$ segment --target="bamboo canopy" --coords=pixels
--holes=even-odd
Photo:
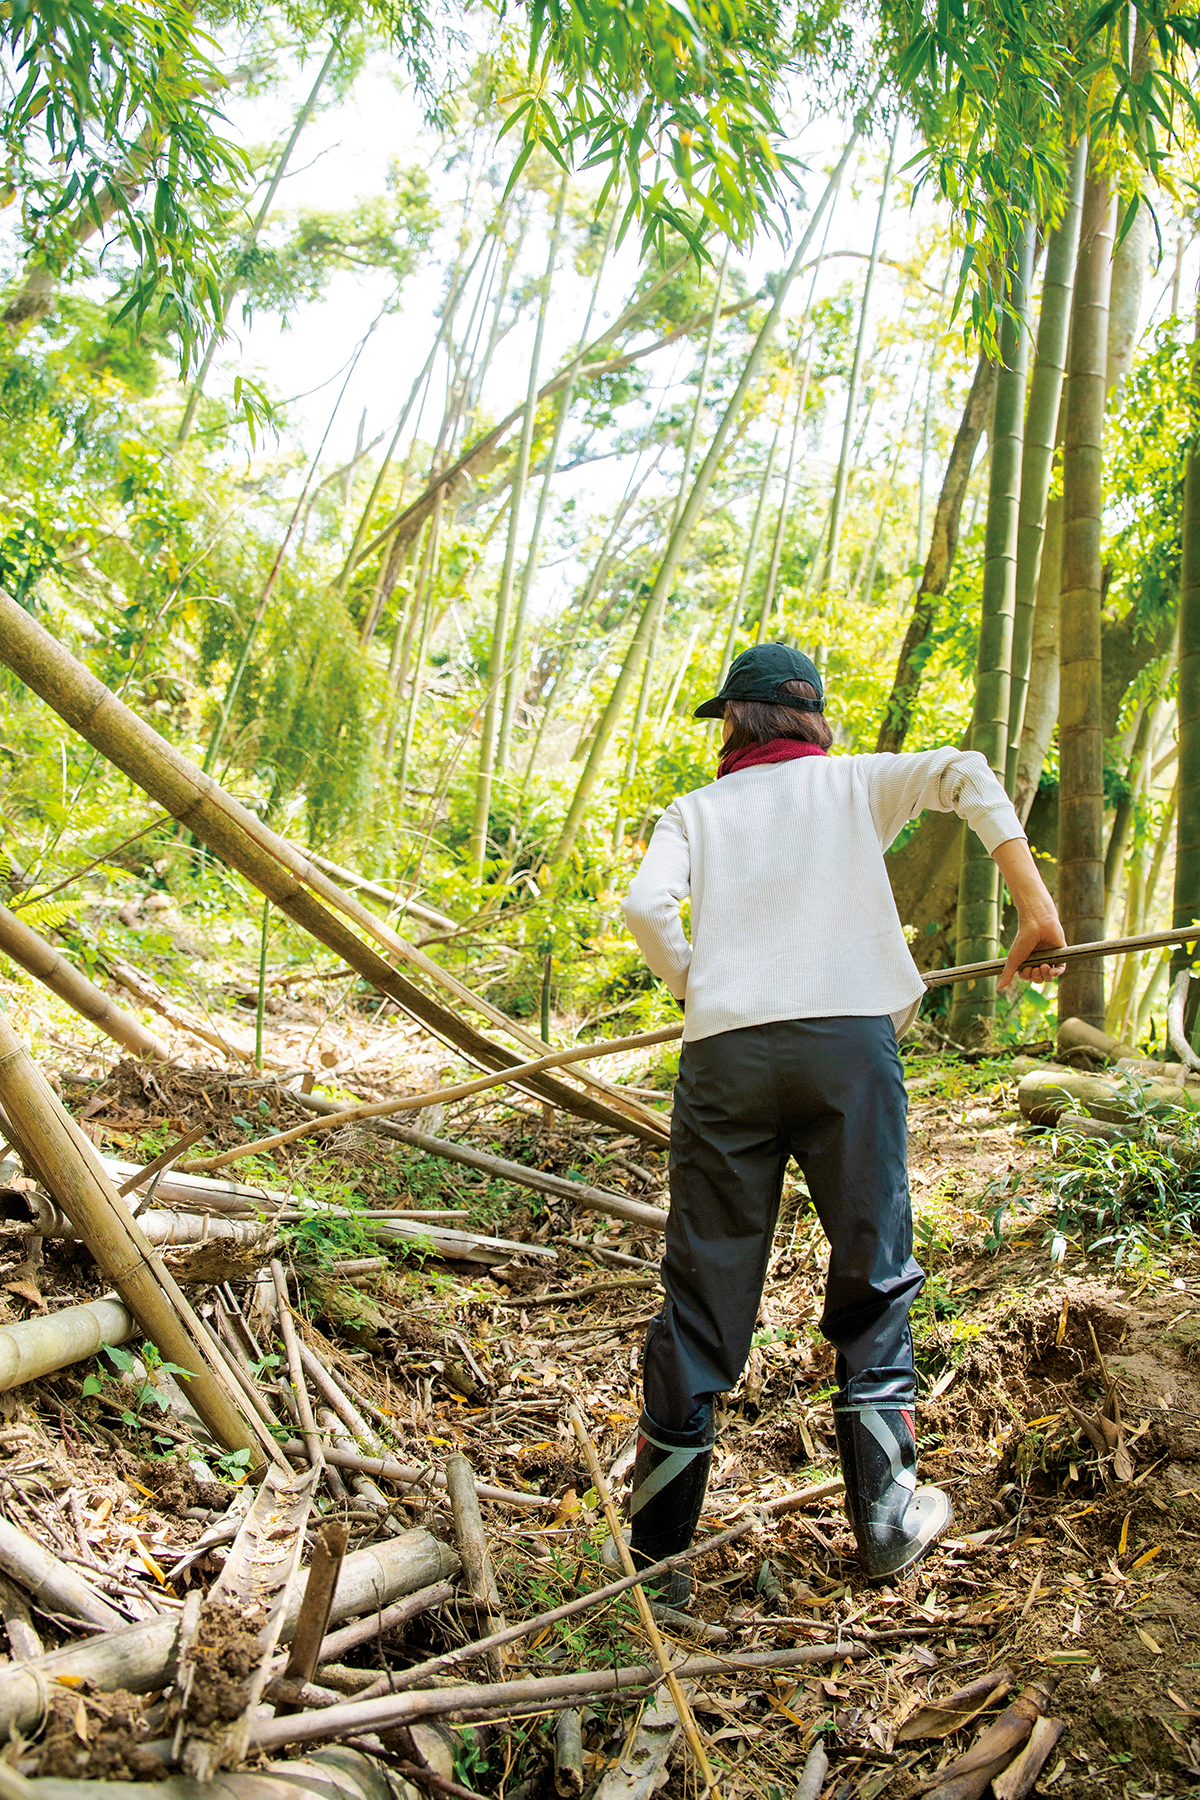
[[[129,709],[6,593],[0,593],[0,659],[87,741],[164,806],[167,811],[312,936],[324,944],[408,1014],[484,1069],[513,1068],[520,1060],[407,979],[349,928],[344,919],[352,919],[387,949],[448,986],[453,980],[314,866],[301,852],[267,827]],[[667,1136],[661,1122],[629,1097],[621,1110],[545,1074],[530,1078],[528,1087],[537,1097],[574,1114],[663,1144]],[[486,1004],[454,981],[458,997],[475,1009],[487,1010]],[[498,1014],[505,1029],[522,1039],[524,1030]],[[320,895],[345,916],[340,918],[316,896]]]
[[[117,1043],[145,1060],[168,1061],[172,1055],[166,1044],[115,1003],[13,912],[0,904],[0,950]]]
[[[215,1363],[204,1330],[177,1284],[166,1270],[108,1178],[95,1151],[56,1096],[7,1019],[0,1012],[0,1105],[23,1160],[75,1225],[88,1249],[164,1359],[189,1372],[188,1399],[214,1439],[227,1450],[248,1449],[260,1465],[263,1461],[263,1441],[232,1392],[223,1369]],[[263,1433],[271,1455],[278,1456],[272,1440]]]

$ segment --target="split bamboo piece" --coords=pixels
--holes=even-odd
[[[692,1713],[656,1624],[641,1582],[631,1588],[642,1626],[664,1676],[682,1728],[703,1781],[705,1794],[718,1800],[719,1791]],[[580,1411],[573,1403],[568,1410],[568,1418],[587,1460],[594,1485],[601,1502],[610,1533],[626,1575],[635,1575],[635,1569],[601,1464]]]
[[[337,1468],[365,1474],[403,1486],[429,1485],[437,1489],[445,1489],[445,1478],[441,1471],[404,1464],[391,1457],[368,1456],[333,1445],[324,1446],[324,1460]],[[524,1508],[553,1508],[556,1503],[543,1495],[502,1489],[478,1481],[475,1488],[479,1498]],[[299,1439],[289,1439],[282,1447],[286,1455],[296,1460],[307,1457],[306,1445]]]
[[[324,1524],[316,1540],[295,1628],[290,1656],[284,1671],[285,1677],[304,1682],[311,1680],[316,1669],[331,1610],[338,1577],[346,1553],[350,1527],[344,1522],[330,1521]]]
[[[418,1021],[484,1068],[513,1067],[520,1058],[472,1027],[456,1013],[415,985],[345,923],[350,919],[393,956],[409,961],[444,987],[454,980],[321,872],[297,848],[273,832],[138,717],[7,594],[0,591],[0,659],[73,728],[232,867],[238,870],[294,921]],[[662,1143],[667,1135],[661,1123],[628,1098],[624,1110],[543,1074],[530,1084],[537,1097],[577,1115]],[[463,988],[458,997],[477,1011],[488,1011],[486,1003]],[[504,1030],[519,1037],[523,1029],[500,1015]]]
[[[172,1054],[167,1045],[116,1004],[19,917],[0,904],[0,950],[118,1044],[140,1057],[163,1062],[170,1060]]]
[[[0,1103],[31,1159],[31,1168],[79,1229],[83,1241],[164,1359],[190,1371],[189,1400],[215,1440],[227,1450],[249,1450],[260,1468],[266,1456],[279,1457],[272,1438],[251,1420],[233,1393],[224,1369],[217,1365],[190,1305],[107,1178],[92,1145],[70,1118],[4,1015],[0,1013]]]
[[[94,1301],[0,1327],[0,1391],[6,1391],[97,1354],[104,1345],[121,1345],[134,1335],[137,1328],[131,1311],[114,1296],[107,1296]]]

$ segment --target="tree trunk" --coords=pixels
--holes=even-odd
[[[800,268],[822,216],[830,202],[856,144],[868,109],[875,98],[874,91],[855,122],[838,164],[830,178],[775,293],[771,307],[745,363],[739,383],[713,435],[712,441],[666,548],[652,587],[596,733],[558,842],[549,861],[556,882],[572,850],[626,696],[645,654],[661,599],[669,593],[674,574],[724,454],[767,345],[773,335],[791,284]]]
[[[1049,238],[1039,320],[1036,359],[1031,379],[1025,431],[1017,557],[1010,708],[1005,784],[1010,795],[1015,793],[1030,671],[1035,612],[1046,527],[1047,504],[1060,416],[1087,152],[1082,141],[1074,148],[1069,201],[1065,217]]]
[[[1102,448],[1106,387],[1106,359],[1113,234],[1113,206],[1106,175],[1091,165],[1085,185],[1072,319],[1063,460],[1063,553],[1060,628],[1060,757],[1058,906],[1068,943],[1092,941],[1102,936],[1104,912],[1101,530],[1103,498]],[[1058,987],[1059,1018],[1078,1017],[1100,1028],[1104,1017],[1104,971],[1100,962],[1068,965]]]
[[[878,734],[876,752],[897,752],[902,749],[918,694],[937,613],[937,603],[945,590],[956,554],[964,495],[995,391],[996,365],[980,356],[950,456],[934,516],[929,552]]]
[[[842,441],[836,475],[823,586],[832,591],[837,585],[842,520],[848,484],[851,455],[854,438],[859,386],[867,336],[871,295],[881,247],[881,238],[889,195],[898,129],[898,124],[893,133],[884,175],[871,250],[866,273],[857,335],[848,388]]]
[[[997,380],[981,602],[981,622],[971,743],[1002,782],[1006,769],[1018,527],[1022,481],[1023,435],[1029,347],[1028,307],[1034,248],[1034,221],[1027,218],[1020,248],[1009,267],[1009,301],[1000,332],[1001,365]],[[976,833],[964,824],[960,833],[962,845],[958,903],[956,961],[961,964],[992,959],[997,955],[999,878],[996,864]],[[989,1037],[995,1010],[996,985],[994,977],[956,984],[949,1030],[958,1042],[980,1043]]]

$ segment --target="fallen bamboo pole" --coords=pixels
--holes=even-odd
[[[354,1701],[281,1718],[257,1720],[251,1730],[248,1748],[271,1751],[290,1744],[392,1729],[412,1722],[449,1715],[515,1717],[524,1713],[554,1711],[584,1699],[616,1693],[640,1698],[663,1681],[657,1665],[634,1665],[546,1678],[383,1695],[369,1701]],[[732,1656],[692,1656],[673,1666],[679,1679],[752,1674],[842,1660],[859,1660],[872,1654],[871,1644],[854,1639]]]
[[[353,1123],[391,1117],[400,1112],[418,1110],[460,1099],[503,1085],[522,1082],[545,1071],[613,1054],[655,1046],[682,1038],[683,1025],[672,1026],[552,1053],[500,1073],[387,1101],[364,1104],[331,1113],[276,1134],[182,1166],[185,1170],[197,1173],[221,1168],[246,1156],[269,1151],[304,1137]],[[1147,934],[1137,937],[1102,941],[1054,950],[1028,962],[1027,966],[1038,966],[1050,958],[1069,961],[1089,956],[1122,954],[1132,950],[1200,940],[1200,928]],[[991,961],[928,972],[922,976],[927,988],[999,974],[1006,967],[1003,958]]]
[[[484,1068],[513,1067],[521,1060],[411,981],[349,927],[351,920],[392,956],[409,962],[486,1017],[496,1011],[394,932],[311,863],[301,851],[273,831],[145,723],[17,603],[0,590],[0,659],[84,738],[300,926],[415,1019]],[[667,1136],[662,1124],[628,1097],[621,1112],[606,1100],[542,1075],[531,1082],[535,1096],[576,1115],[662,1143]],[[500,1014],[501,1028],[523,1041],[525,1029]]]
[[[130,1310],[112,1295],[87,1303],[0,1327],[0,1391],[6,1391],[98,1354],[104,1345],[120,1345],[136,1334],[136,1323]]]
[[[643,1585],[640,1579],[631,1589],[642,1626],[667,1685],[677,1716],[698,1771],[703,1780],[705,1795],[718,1795],[717,1784],[692,1711],[673,1667],[670,1655],[656,1625]],[[568,1409],[568,1418],[586,1458],[593,1483],[600,1500],[612,1540],[627,1576],[637,1573],[598,1455],[581,1413],[573,1403]]]
[[[671,1026],[652,1032],[551,1053],[496,1074],[483,1076],[470,1081],[381,1102],[365,1103],[314,1119],[254,1142],[237,1146],[213,1156],[178,1165],[183,1173],[199,1173],[216,1170],[252,1154],[265,1153],[305,1137],[371,1119],[389,1117],[401,1111],[422,1109],[516,1082],[523,1082],[547,1070],[635,1048],[671,1041],[681,1035],[681,1027]]]
[[[118,1005],[9,909],[0,904],[0,950],[75,1011],[124,1048],[145,1059],[166,1062],[173,1056],[168,1046]]]
[[[76,1226],[91,1253],[162,1357],[190,1373],[189,1399],[214,1439],[227,1450],[249,1450],[260,1468],[266,1457],[279,1456],[272,1438],[246,1413],[215,1360],[189,1302],[163,1265],[107,1177],[93,1147],[70,1117],[4,1016],[0,1012],[0,1104],[32,1161],[31,1169]]]
[[[445,1477],[441,1470],[404,1464],[389,1456],[369,1456],[334,1445],[324,1445],[324,1459],[336,1468],[369,1475],[406,1487],[426,1484],[445,1491]],[[521,1508],[543,1509],[556,1506],[556,1502],[542,1495],[498,1488],[487,1483],[475,1482],[476,1492],[480,1499]],[[300,1439],[289,1439],[282,1447],[286,1455],[297,1461],[306,1458],[306,1447]]]
[[[107,1630],[122,1629],[128,1620],[111,1605],[82,1574],[61,1561],[28,1535],[0,1517],[0,1570],[27,1590],[35,1604],[44,1611],[82,1620]]]
[[[403,1142],[425,1153],[595,1210],[606,1215],[659,1230],[665,1226],[666,1211],[618,1193],[511,1162],[469,1145],[441,1138],[382,1119],[365,1122],[366,1128]],[[337,1103],[312,1094],[305,1095],[289,1089],[288,1096],[304,1109],[328,1115],[342,1110]]]

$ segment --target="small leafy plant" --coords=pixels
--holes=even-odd
[[[153,1402],[162,1413],[168,1410],[169,1402],[155,1377],[166,1374],[185,1381],[193,1379],[193,1372],[162,1358],[155,1345],[148,1342],[143,1345],[139,1356],[119,1346],[104,1344],[101,1349],[113,1365],[114,1375],[92,1372],[84,1380],[81,1391],[83,1398],[102,1395],[109,1380],[132,1376],[138,1383],[134,1390],[134,1409],[124,1408],[119,1412],[123,1422],[133,1429],[141,1429],[145,1422],[142,1416],[146,1406]],[[138,1362],[145,1372],[145,1379],[137,1380]]]

